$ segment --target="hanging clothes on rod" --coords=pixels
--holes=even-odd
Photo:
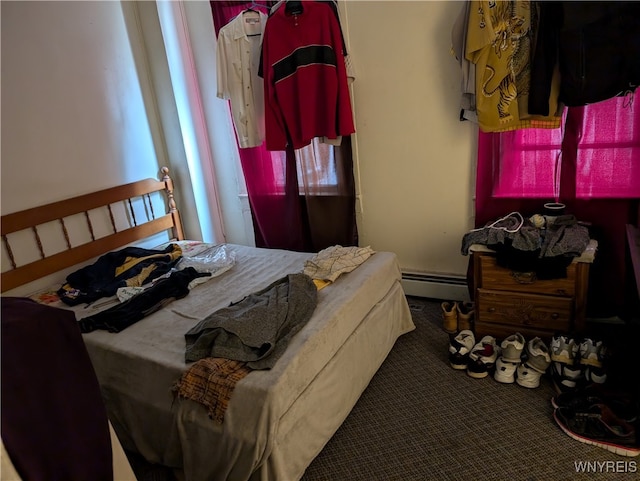
[[[291,14],[282,8],[275,10],[268,19],[263,37],[262,60],[265,95],[265,112],[266,146],[268,150],[285,150],[289,144],[295,149],[306,146],[316,137],[326,137],[332,139],[355,132],[343,52],[342,32],[337,17],[327,2],[303,1],[301,14]]]
[[[264,83],[258,75],[260,64],[262,38],[265,29],[267,17],[265,13],[248,7],[231,20],[228,24],[221,28],[218,35],[216,56],[217,64],[217,97],[230,100],[233,121],[237,136],[239,146],[244,149],[261,145],[265,138],[264,93]]]
[[[253,10],[257,8],[265,9],[263,10],[265,11],[269,11],[270,9],[270,7],[266,5],[264,5],[254,1],[252,1],[250,6],[248,8],[249,10]]]
[[[245,15],[247,13],[252,13],[250,12],[258,13],[262,12],[263,13],[269,14],[271,7],[254,1],[252,2],[240,2],[247,4],[240,12],[236,14],[227,21],[227,24],[232,22],[235,18],[241,15]]]

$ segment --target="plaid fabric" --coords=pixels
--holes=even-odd
[[[182,398],[196,401],[206,407],[210,418],[221,424],[230,399],[237,382],[243,378],[252,371],[243,362],[220,358],[209,357],[196,361],[183,375],[173,388],[173,392]]]

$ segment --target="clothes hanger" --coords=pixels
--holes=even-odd
[[[267,6],[256,2],[252,1],[250,6],[245,10],[244,9],[245,12],[249,11],[259,13],[258,9],[256,8],[261,8],[266,10],[269,11],[270,7]]]
[[[251,12],[256,13],[261,13],[257,8],[257,7],[264,8],[268,11],[269,9],[270,8],[266,6],[258,3],[252,0],[251,5],[250,5],[232,17],[231,20],[233,20],[241,15],[243,16],[247,13]]]
[[[257,3],[254,1],[252,1],[250,6],[246,8],[246,9],[242,11],[242,15],[246,15],[245,14],[250,12],[255,13],[259,15],[263,13],[258,10],[257,11],[257,7],[263,8],[269,10],[267,6]],[[258,34],[247,34],[247,37],[254,37],[263,35],[260,33],[256,33]]]

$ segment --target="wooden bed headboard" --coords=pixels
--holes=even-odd
[[[2,216],[1,221],[1,235],[3,247],[9,259],[10,269],[1,273],[1,293],[135,242],[162,232],[171,232],[170,237],[174,240],[184,240],[184,235],[179,213],[174,197],[173,184],[168,167],[162,167],[162,180],[148,179],[106,189]],[[40,258],[22,265],[17,265],[11,243],[11,235],[24,231],[31,231],[35,239]],[[46,254],[47,248],[37,228],[51,222],[58,223],[66,244],[66,249],[52,254]],[[65,219],[82,214],[87,221],[83,223],[91,240],[78,245],[72,245]],[[110,234],[100,237],[96,237],[90,211],[105,209],[110,220]],[[166,211],[161,214],[154,212],[151,194],[162,191],[166,196],[165,203]],[[123,205],[126,213],[128,226],[118,229],[112,206]],[[136,217],[132,202],[141,202],[144,206],[144,218]]]

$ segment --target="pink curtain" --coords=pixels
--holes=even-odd
[[[285,151],[267,151],[264,142],[261,146],[250,148],[239,148],[239,154],[247,189],[252,216],[256,246],[313,252],[337,244],[345,246],[359,244],[355,216],[355,186],[350,138],[344,137],[340,148],[315,142],[305,148],[296,150],[290,148]],[[250,7],[268,14],[270,7],[277,2],[217,1],[210,1],[216,36],[222,27],[243,10]]]
[[[640,107],[632,104],[633,96],[615,98],[587,106],[566,108],[563,128],[554,130],[530,129],[499,133],[479,133],[476,191],[476,228],[513,211],[518,211],[527,216],[541,212],[544,202],[559,201],[567,205],[567,212],[575,215],[580,220],[591,224],[591,234],[599,243],[598,253],[591,269],[589,307],[590,315],[628,315],[629,291],[624,283],[628,278],[628,266],[625,224],[636,224],[638,219],[640,192]]]

